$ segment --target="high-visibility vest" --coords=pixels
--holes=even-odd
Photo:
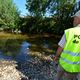
[[[74,27],[76,28],[72,28],[65,30],[66,39],[66,43],[62,52],[60,56],[59,62],[61,66],[62,66],[65,71],[73,73],[74,72],[80,72],[80,27]]]

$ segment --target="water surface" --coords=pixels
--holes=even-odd
[[[42,53],[40,52],[44,52],[46,55],[49,54],[47,55],[52,54],[56,51],[57,47],[57,45],[56,45],[58,41],[56,39],[55,41],[53,37],[47,38],[49,37],[43,37],[45,38],[41,37],[37,37],[39,38],[35,38],[25,39],[27,38],[23,39],[0,39],[0,59],[10,59],[8,60],[14,59],[18,61],[18,62],[22,62],[27,60],[30,56],[29,54],[31,51],[34,52],[36,51]]]

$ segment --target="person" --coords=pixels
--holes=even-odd
[[[67,29],[65,30],[63,35],[59,43],[58,44],[59,46],[54,57],[54,61],[57,62],[58,60],[59,65],[58,63],[57,75],[56,80],[62,80],[62,78],[65,72],[67,75],[68,80],[77,80],[77,76],[80,72],[80,10],[76,12],[73,17],[74,18],[73,23],[74,27],[72,28]]]

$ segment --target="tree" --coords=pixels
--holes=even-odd
[[[51,1],[52,0],[26,0],[26,8],[30,13],[31,16],[44,16],[49,5]]]
[[[76,0],[55,0],[54,4],[52,3],[52,6],[50,7],[51,8],[50,11],[52,14],[53,17],[57,18],[55,19],[55,22],[56,22],[54,30],[55,30],[55,32],[59,33],[60,34],[61,33],[61,34],[64,32],[64,30],[71,27],[73,27],[73,24],[72,21],[74,21],[72,20],[71,15],[74,13],[74,7],[75,7]],[[54,5],[56,5],[54,6]],[[52,7],[53,6],[53,7]]]
[[[29,11],[31,18],[30,17],[28,22],[28,20],[24,23],[26,23],[24,28],[27,32],[27,29],[31,31],[32,32],[42,32],[40,33],[45,32],[50,32],[48,33],[57,32],[55,33],[62,34],[64,30],[65,29],[66,29],[73,26],[72,23],[71,15],[74,14],[74,9],[76,1],[77,0],[26,0],[26,9]],[[50,15],[50,17],[46,18],[45,16],[47,15],[44,15],[48,12]]]
[[[2,27],[5,28],[3,27],[13,29],[18,25],[17,23],[19,19],[19,12],[17,8],[13,2],[12,0],[0,0],[0,23],[3,24]]]

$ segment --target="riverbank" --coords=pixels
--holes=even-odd
[[[1,60],[0,61],[0,80],[21,80],[21,79],[20,73],[16,68],[17,65],[16,65],[15,61]]]
[[[52,64],[49,62],[39,60],[41,59],[35,58],[31,58],[25,62],[21,63],[18,63],[14,61],[6,60],[0,60],[0,80],[53,80],[54,76],[55,75],[56,75]]]
[[[17,34],[4,32],[0,32],[0,38],[5,39],[6,38],[13,39],[17,38],[15,39],[21,39],[28,38],[26,39],[30,38],[34,38],[43,37],[48,37],[61,38],[61,35],[51,34],[46,34],[48,33],[42,34]]]

